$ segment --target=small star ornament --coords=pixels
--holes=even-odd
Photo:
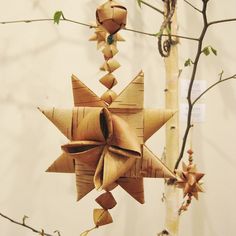
[[[203,192],[203,189],[200,183],[199,182],[205,174],[197,172],[196,165],[197,164],[190,164],[187,166],[183,161],[182,166],[183,171],[177,171],[177,173],[178,181],[176,182],[177,186],[178,187],[183,189],[183,191],[184,197],[188,195],[189,197],[193,196],[194,198],[198,200],[198,194],[199,192]]]
[[[101,190],[109,191],[119,185],[140,203],[144,203],[143,177],[160,178],[175,178],[175,176],[151,151],[144,143],[173,116],[175,112],[171,110],[163,109],[146,109],[143,107],[144,91],[144,75],[141,71],[128,86],[109,104],[100,98],[78,79],[73,74],[72,79],[72,84],[74,100],[74,107],[71,109],[62,109],[56,108],[44,109],[40,109],[45,116],[68,138],[69,142],[62,146],[62,155],[48,168],[48,172],[76,173],[76,181],[78,200],[82,199],[86,195],[95,188]],[[108,193],[96,201],[106,210],[115,205],[114,201]]]

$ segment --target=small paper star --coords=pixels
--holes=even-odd
[[[196,165],[194,164],[188,165],[188,166],[183,162],[182,166],[183,170],[184,171],[177,171],[177,175],[180,179],[176,182],[177,186],[178,187],[183,189],[184,197],[187,195],[194,196],[197,200],[198,198],[198,192],[203,192],[203,188],[202,188],[200,183],[199,182],[205,174],[197,172]]]

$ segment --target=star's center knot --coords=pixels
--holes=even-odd
[[[114,182],[128,171],[132,166],[137,158],[141,158],[141,147],[135,132],[124,119],[112,113],[106,108],[101,108],[99,109],[95,109],[85,116],[79,124],[77,131],[75,135],[76,139],[67,144],[62,146],[62,149],[73,158],[76,162],[84,164],[94,168],[95,172],[94,179],[94,184],[96,188],[106,189]]]

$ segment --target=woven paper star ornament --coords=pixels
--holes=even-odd
[[[175,178],[174,174],[154,155],[145,144],[146,141],[172,117],[174,112],[170,110],[160,109],[144,109],[143,104],[144,80],[143,72],[140,72],[136,78],[123,90],[113,102],[109,105],[102,100],[85,85],[73,75],[72,82],[74,98],[74,109],[59,109],[55,108],[47,109],[40,109],[43,113],[71,142],[62,146],[63,153],[48,169],[49,172],[59,172],[76,173],[76,180],[78,201],[94,188],[108,190],[120,185],[125,190],[140,203],[144,203],[143,181],[143,177],[164,178]]]
[[[108,90],[100,98],[76,77],[72,75],[72,85],[74,101],[74,107],[71,109],[60,109],[56,108],[46,109],[40,109],[45,116],[68,138],[69,142],[61,146],[62,150],[62,155],[48,168],[48,172],[55,172],[76,173],[77,199],[81,199],[94,189],[106,191],[95,200],[103,209],[94,209],[93,213],[95,228],[112,222],[112,218],[109,212],[117,203],[110,191],[116,187],[120,186],[135,199],[140,203],[144,203],[143,177],[160,178],[175,178],[175,176],[151,151],[144,143],[169,120],[174,114],[173,110],[161,109],[145,109],[143,105],[144,101],[144,75],[142,70],[118,96],[112,89],[117,83],[117,79],[112,73],[121,66],[113,57],[117,54],[118,50],[116,46],[118,41],[123,41],[123,38],[116,32],[126,25],[127,9],[113,0],[109,0],[98,8],[96,14],[98,25],[95,30],[95,34],[89,39],[97,42],[97,47],[102,51],[105,61],[99,69],[107,73],[99,80]],[[91,230],[87,230],[81,236],[87,235]]]
[[[182,166],[183,170],[181,171],[177,171],[177,175],[179,178],[179,180],[175,183],[177,183],[177,187],[184,189],[183,190],[184,197],[188,195],[190,196],[194,196],[196,200],[197,198],[198,200],[198,194],[199,192],[203,192],[203,188],[202,188],[200,183],[199,182],[205,174],[197,172],[196,165],[194,164],[186,165],[183,161]]]

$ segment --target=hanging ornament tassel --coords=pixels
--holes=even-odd
[[[99,228],[101,226],[109,224],[113,222],[113,220],[108,210],[113,208],[115,207],[117,203],[116,201],[111,193],[112,192],[107,191],[99,196],[94,200],[103,208],[101,209],[94,209],[93,214],[93,218],[95,226],[95,227],[92,228],[83,232],[80,236],[85,236],[89,235],[89,233],[95,229]]]
[[[107,2],[98,7],[96,11],[97,27],[93,36],[88,40],[93,41],[97,41],[97,48],[101,50],[104,56],[105,61],[100,68],[101,71],[109,72],[99,80],[108,90],[100,98],[108,104],[111,104],[117,96],[117,95],[112,89],[117,83],[115,76],[111,73],[120,67],[120,63],[113,58],[118,52],[117,46],[117,41],[124,41],[123,37],[117,33],[120,29],[124,28],[126,24],[127,13],[127,9],[122,5],[112,0],[108,0]]]
[[[202,184],[199,182],[205,174],[197,172],[196,164],[193,164],[193,152],[190,148],[187,152],[189,156],[189,163],[187,166],[183,161],[182,166],[183,170],[178,170],[177,173],[178,179],[176,183],[177,187],[183,189],[183,195],[184,199],[186,196],[188,197],[186,201],[182,203],[182,204],[179,210],[179,214],[180,214],[184,211],[186,211],[191,203],[193,196],[197,201],[198,199],[198,193],[203,191]]]

